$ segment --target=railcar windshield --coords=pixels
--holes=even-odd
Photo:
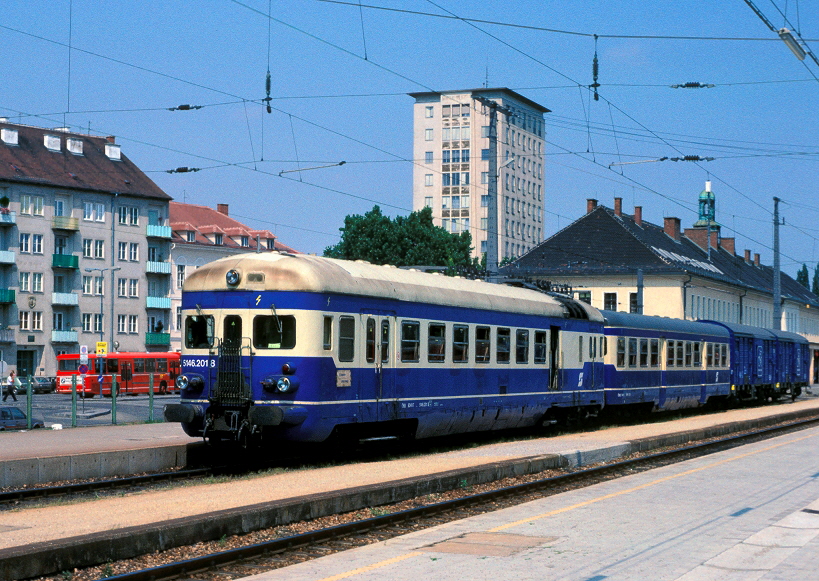
[[[185,347],[195,349],[209,349],[213,347],[214,341],[214,318],[209,315],[189,315],[185,321]]]
[[[65,372],[77,372],[79,364],[79,359],[58,359],[58,370]]]
[[[296,343],[296,321],[294,316],[285,316],[266,315],[255,317],[253,323],[253,344],[256,349],[291,349],[295,347]]]

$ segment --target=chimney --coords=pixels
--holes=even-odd
[[[751,260],[751,250],[749,249],[745,249],[744,252],[744,258],[745,262],[750,264]]]
[[[760,266],[760,255],[759,253],[755,253],[754,256],[754,265],[758,267]]]
[[[679,242],[681,238],[680,219],[676,217],[664,217],[664,232],[670,237],[674,240]]]
[[[616,216],[620,217],[622,214],[622,198],[620,197],[615,197],[614,200],[614,212]]]
[[[731,255],[735,255],[735,238],[731,237],[732,238],[721,238],[719,243],[720,247],[728,251]]]
[[[217,211],[227,216],[229,215],[229,205],[227,204],[217,204]]]
[[[108,143],[115,143],[115,136],[108,136],[105,138]]]
[[[599,202],[595,199],[587,199],[587,214],[591,213],[597,206],[597,202]]]
[[[635,206],[634,209],[634,221],[637,226],[642,227],[642,207],[640,206]]]

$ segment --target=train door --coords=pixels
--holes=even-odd
[[[392,343],[395,324],[395,316],[391,314],[362,314],[365,338],[365,356],[364,366],[367,371],[365,377],[370,378],[361,385],[363,393],[359,394],[362,400],[375,402],[371,404],[365,404],[362,410],[362,418],[366,421],[384,421],[398,418],[398,408],[395,390],[395,363]]]
[[[123,360],[120,367],[120,384],[121,382],[120,390],[125,393],[128,394],[133,386],[133,372],[132,363],[129,361]]]
[[[560,390],[562,386],[560,367],[560,327],[556,326],[550,326],[550,333],[549,360],[549,389],[555,391]]]

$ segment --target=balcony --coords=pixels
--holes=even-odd
[[[60,330],[53,330],[51,337],[51,342],[56,343],[78,343],[78,331]]]
[[[171,301],[170,297],[156,297],[148,296],[147,299],[146,308],[153,309],[171,309]]]
[[[75,255],[57,254],[52,254],[52,268],[79,269],[79,256]]]
[[[15,255],[14,251],[9,250],[0,251],[0,264],[15,264]]]
[[[153,261],[148,261],[146,264],[146,273],[153,274],[171,274],[171,262]]]
[[[16,212],[11,212],[7,213],[0,213],[0,226],[12,225],[16,224]]]
[[[15,294],[15,290],[7,289],[0,289],[0,304],[14,304],[16,301]]]
[[[13,329],[0,329],[0,343],[15,343],[15,334]]]
[[[52,292],[52,305],[59,306],[78,306],[78,294],[71,292],[66,293],[60,292]]]
[[[146,333],[145,344],[147,346],[170,346],[170,333]]]
[[[172,233],[171,227],[169,226],[152,225],[148,224],[146,231],[146,236],[149,237],[171,239]]]
[[[53,216],[52,219],[52,223],[51,225],[52,229],[58,230],[79,231],[79,219],[66,216]]]

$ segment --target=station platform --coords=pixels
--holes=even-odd
[[[809,397],[791,403],[695,416],[671,421],[633,426],[622,426],[585,433],[493,444],[417,457],[290,471],[224,483],[179,487],[74,504],[0,512],[0,578],[27,578],[79,565],[80,555],[90,563],[129,558],[142,546],[168,548],[347,511],[390,503],[454,488],[555,467],[584,465],[616,458],[635,452],[819,414],[819,397]],[[116,445],[99,441],[110,430],[125,430],[119,438],[151,450],[159,442],[172,444],[175,437],[159,425],[86,429],[100,449]]]

